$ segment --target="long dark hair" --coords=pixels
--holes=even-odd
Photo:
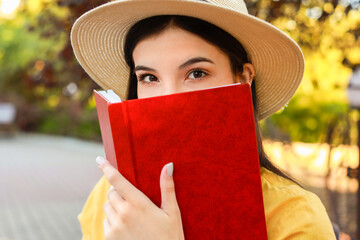
[[[158,34],[170,27],[177,27],[199,36],[206,41],[219,48],[228,56],[233,74],[242,73],[243,71],[243,64],[251,62],[247,55],[247,53],[241,43],[228,33],[215,25],[199,19],[185,16],[164,15],[147,18],[136,23],[129,31],[125,40],[124,51],[125,59],[130,69],[128,96],[128,99],[137,99],[137,78],[134,71],[133,51],[138,42],[152,35]],[[251,88],[254,112],[256,132],[260,165],[265,168],[280,176],[290,180],[296,183],[296,182],[274,165],[269,159],[264,150],[260,126],[258,122],[257,111],[257,103],[255,87],[256,83],[256,79],[252,84]]]

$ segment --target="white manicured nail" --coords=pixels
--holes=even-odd
[[[110,227],[108,222],[107,219],[104,219],[103,224],[104,231],[105,235],[110,231]]]
[[[96,159],[96,163],[99,165],[103,163],[104,162],[104,158],[100,156],[99,155]]]
[[[111,185],[108,191],[108,195],[110,191],[114,189],[115,188]],[[0,238],[0,240],[1,240],[1,239]]]
[[[171,162],[166,165],[167,171],[167,175],[168,177],[172,177],[173,175],[173,173],[174,167],[172,162]]]

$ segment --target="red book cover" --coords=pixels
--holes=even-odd
[[[156,205],[160,206],[161,200],[159,178],[162,167],[169,162],[174,162],[174,177],[177,200],[180,208],[185,236],[186,240],[213,239],[253,239],[260,240],[267,239],[256,136],[250,86],[249,84],[235,84],[221,87],[142,99],[130,100],[116,103],[112,103],[95,91],[95,97],[101,131],[107,159],[133,184],[151,199]]]

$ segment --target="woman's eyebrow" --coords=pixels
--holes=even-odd
[[[134,72],[141,70],[148,71],[156,72],[156,70],[142,65],[139,65],[134,68]]]
[[[215,63],[211,60],[207,58],[201,57],[194,57],[196,58],[192,58],[187,61],[181,65],[180,64],[179,69],[181,69],[190,65],[195,64],[193,63],[204,62],[208,62],[213,64]]]

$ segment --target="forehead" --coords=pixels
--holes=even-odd
[[[217,58],[220,55],[225,55],[222,50],[216,46],[210,43],[199,36],[177,27],[170,27],[157,34],[152,35],[140,41],[139,42],[134,49],[133,53],[133,57],[135,62],[140,59],[151,58],[155,56],[164,55],[168,57],[185,57],[193,57],[193,55],[199,55]]]

